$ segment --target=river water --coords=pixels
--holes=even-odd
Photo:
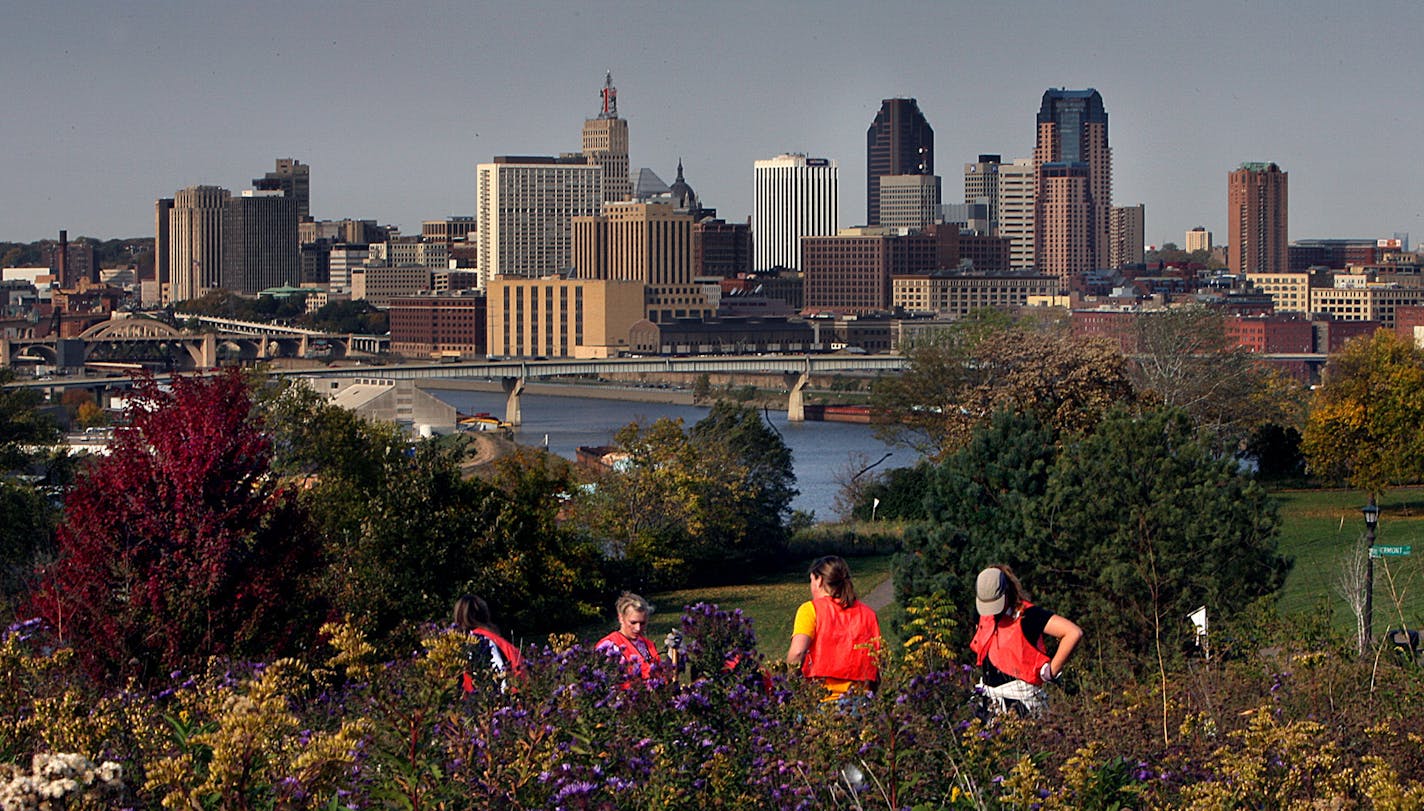
[[[876,470],[909,466],[919,457],[911,449],[889,446],[875,437],[872,425],[817,422],[788,423],[785,411],[768,411],[770,421],[791,450],[799,494],[793,502],[792,508],[814,513],[818,520],[835,520],[834,499],[840,488],[837,478],[846,479],[845,471],[853,466],[852,473],[892,453]],[[529,445],[547,445],[550,451],[573,461],[577,446],[608,445],[617,431],[631,421],[650,422],[663,417],[681,419],[688,428],[707,415],[707,407],[526,394],[521,397],[522,426],[515,432],[516,441]],[[435,389],[429,391],[464,413],[487,413],[502,417],[505,409],[505,397],[502,393]]]

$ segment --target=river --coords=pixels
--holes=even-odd
[[[784,410],[765,412],[791,451],[799,494],[792,503],[794,509],[815,513],[817,520],[835,520],[834,500],[841,486],[837,481],[852,464],[856,470],[892,453],[877,470],[913,465],[918,455],[906,448],[888,446],[876,437],[872,425],[817,422],[788,423]],[[524,394],[521,398],[522,425],[515,433],[516,440],[525,445],[543,445],[564,458],[574,459],[577,446],[609,445],[615,432],[631,421],[650,422],[663,417],[682,419],[687,428],[707,415],[707,407],[556,396]],[[438,389],[431,387],[430,391],[463,413],[488,413],[501,417],[506,406],[503,393]]]

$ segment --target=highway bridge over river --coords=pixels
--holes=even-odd
[[[268,370],[273,376],[322,378],[339,377],[378,380],[404,379],[423,380],[456,379],[498,380],[507,396],[505,421],[514,425],[522,424],[520,400],[528,381],[544,378],[642,374],[654,375],[673,374],[734,373],[781,374],[788,379],[788,420],[804,421],[804,389],[814,375],[848,372],[901,372],[906,360],[898,355],[829,354],[825,355],[743,355],[668,357],[638,357],[599,359],[512,360],[379,365],[369,364],[320,368]],[[128,380],[117,377],[75,377],[41,381],[14,382],[6,386],[60,390],[68,388],[126,388]],[[154,377],[161,382],[172,377],[162,373]]]

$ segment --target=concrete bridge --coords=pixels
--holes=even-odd
[[[312,371],[294,371],[277,373],[327,377],[335,376],[380,379],[449,379],[474,378],[499,380],[507,397],[505,423],[522,425],[521,397],[529,380],[550,377],[621,374],[697,374],[717,372],[735,373],[781,374],[789,378],[788,421],[804,421],[804,389],[813,375],[841,372],[898,372],[904,369],[904,358],[897,355],[755,355],[592,359],[588,360],[568,359],[533,361],[517,360],[360,367]]]

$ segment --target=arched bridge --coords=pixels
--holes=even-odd
[[[324,355],[340,359],[352,352],[379,353],[388,341],[386,336],[337,335],[285,326],[181,314],[177,317],[217,330],[199,333],[181,330],[159,320],[143,317],[116,318],[98,324],[71,338],[0,338],[0,368],[20,362],[38,362],[57,367],[77,368],[91,362],[136,361],[184,370],[216,367],[223,356],[249,361],[283,357],[309,357],[318,347]]]

